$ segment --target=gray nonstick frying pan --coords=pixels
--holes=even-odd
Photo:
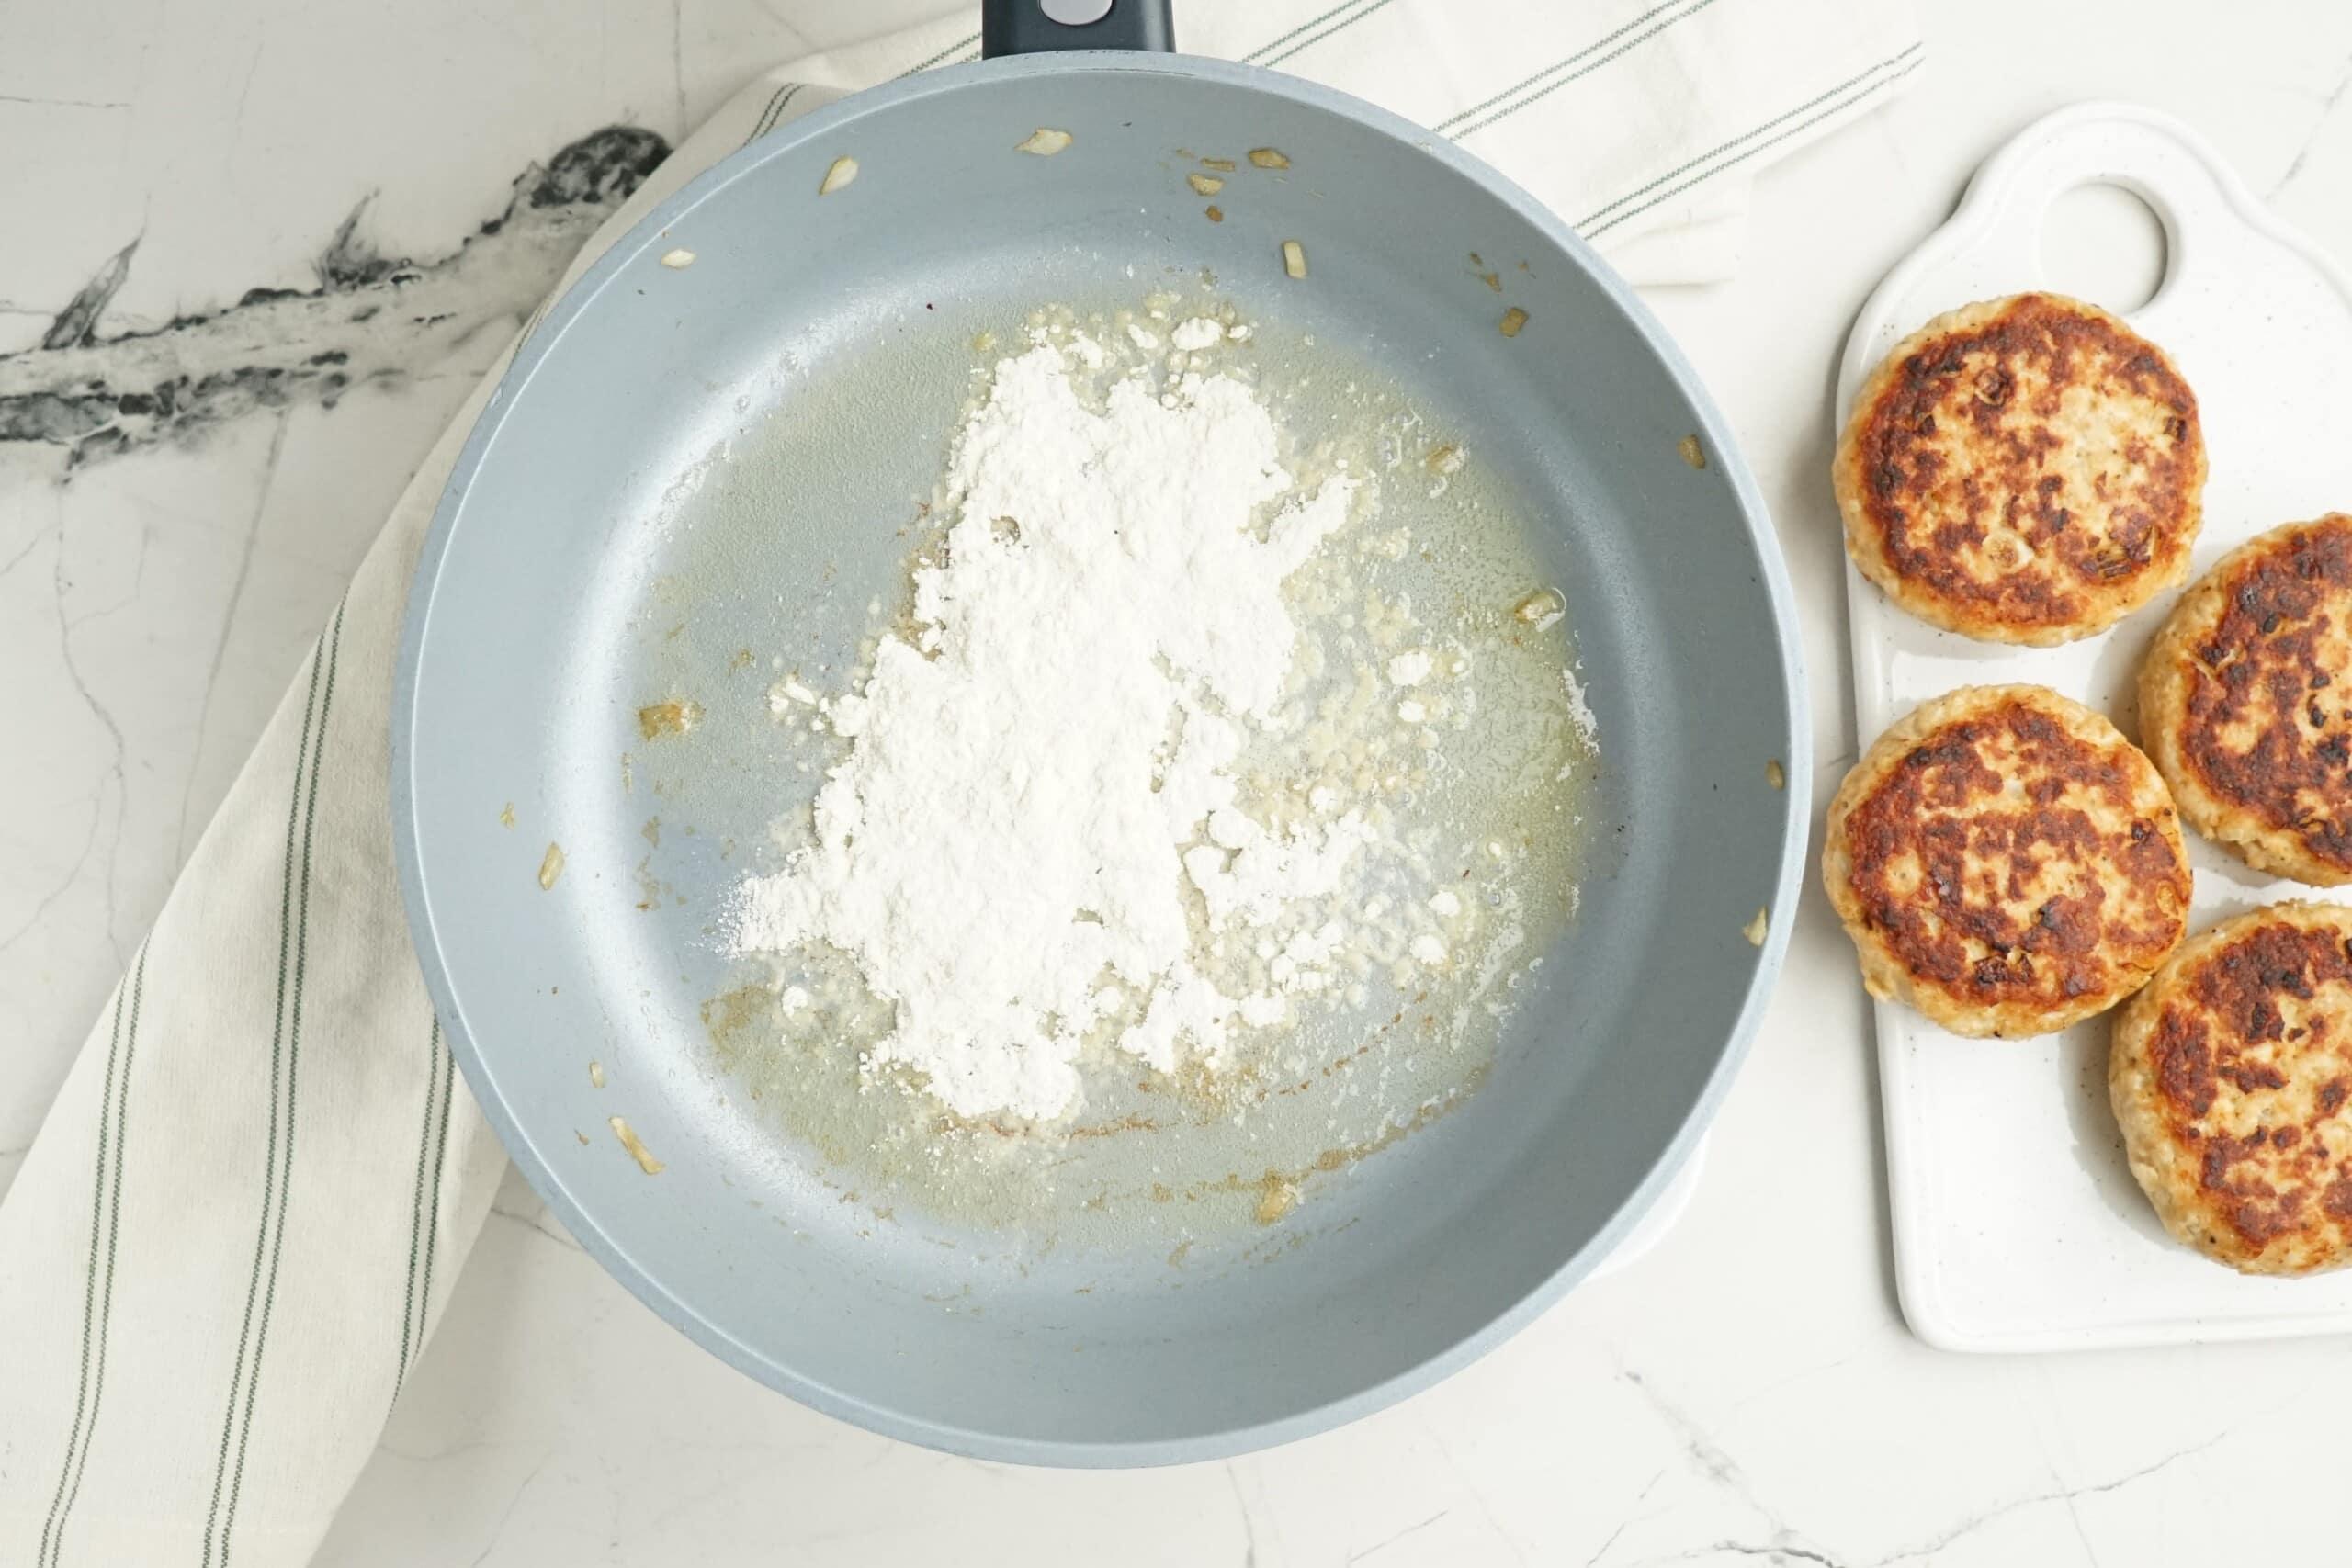
[[[661,205],[567,292],[522,349],[463,452],[423,553],[409,610],[392,734],[396,842],[416,947],[457,1059],[510,1153],[566,1225],[630,1290],[714,1353],[816,1408],[902,1438],[989,1458],[1081,1466],[1212,1459],[1309,1433],[1397,1400],[1493,1347],[1578,1280],[1637,1220],[1700,1137],[1759,1020],[1793,912],[1809,793],[1808,735],[1793,609],[1767,514],[1728,431],[1679,354],[1626,287],[1549,211],[1448,141],[1342,95],[1275,73],[1163,51],[1166,14],[1125,0],[1078,28],[1011,0],[989,13],[989,59],[901,79],[810,113],[728,158]],[[1525,986],[1480,1083],[1410,1135],[1314,1166],[1301,1201],[1268,1203],[1252,1183],[1316,1154],[1272,1119],[1188,1145],[1145,1116],[1071,1145],[1062,1179],[958,1209],[922,1191],[915,1153],[891,1168],[859,1101],[815,1116],[797,1096],[830,1068],[761,1059],[763,995],[711,937],[720,901],[771,851],[768,827],[790,792],[758,720],[772,652],[841,672],[904,573],[915,499],[929,493],[972,377],[974,335],[1048,303],[1097,304],[1206,275],[1261,321],[1381,376],[1476,443],[1481,462],[1532,522],[1544,578],[1559,586],[1601,742],[1577,913]],[[1287,167],[1239,166],[1214,222],[1183,171],[1278,148]],[[1013,151],[1043,127],[1070,137],[1051,158]],[[1283,240],[1301,241],[1311,276],[1285,276]],[[1229,1181],[1153,1179],[1184,1161]],[[819,194],[842,157],[855,183]]]

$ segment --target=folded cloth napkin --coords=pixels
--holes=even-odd
[[[463,439],[505,366],[503,358],[417,472],[197,850],[74,1067],[0,1211],[0,1562],[38,1565],[175,1562],[254,1568],[306,1562],[367,1456],[483,1221],[503,1158],[441,1041],[408,942],[392,864],[386,737],[394,655],[414,557]],[[1456,138],[1498,164],[1649,280],[1717,276],[1732,261],[1747,173],[1882,100],[1920,63],[1906,7],[1883,0],[1597,0],[1578,5],[1461,5],[1431,0],[1187,0],[1179,17],[1186,47],[1306,74],[1357,92]],[[976,55],[977,35],[968,16],[780,68],[740,94],[686,141],[575,259],[565,284],[651,206],[718,158],[846,89]]]
[[[1605,253],[1632,283],[1653,286],[1717,281],[1736,272],[1753,173],[1877,105],[1923,64],[1923,51],[1907,0],[1349,0],[1334,5],[1304,0],[1183,0],[1175,7],[1179,44],[1185,51],[1254,63],[1340,87],[1459,141],[1515,179]],[[831,96],[917,70],[979,58],[979,33],[967,13],[794,63],[776,74]],[[807,112],[805,89],[789,112]]]

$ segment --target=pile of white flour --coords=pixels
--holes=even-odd
[[[730,915],[737,953],[782,953],[820,942],[850,956],[870,992],[895,1005],[896,1024],[867,1059],[915,1069],[956,1113],[1053,1118],[1079,1103],[1080,1050],[1103,1039],[1163,1071],[1197,1058],[1215,1067],[1238,1031],[1283,1022],[1295,996],[1330,983],[1325,964],[1347,933],[1325,914],[1374,829],[1361,811],[1322,806],[1270,826],[1237,800],[1237,761],[1253,739],[1297,723],[1282,706],[1298,636],[1283,584],[1366,500],[1345,472],[1304,490],[1281,465],[1276,423],[1248,384],[1198,368],[1124,377],[1091,408],[1071,371],[1103,363],[1101,347],[1081,335],[1067,346],[1046,341],[997,364],[991,390],[956,436],[945,493],[949,527],[915,571],[914,629],[882,638],[861,689],[817,705],[851,748],[817,796],[813,839],[777,874],[747,881]],[[1258,988],[1230,996],[1202,971],[1228,931],[1272,957]],[[1175,327],[1179,347],[1205,347],[1226,330],[1206,318]]]

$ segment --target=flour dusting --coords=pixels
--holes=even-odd
[[[883,633],[846,690],[798,671],[776,682],[768,703],[779,724],[832,737],[835,758],[810,810],[783,826],[790,851],[780,871],[745,878],[727,913],[728,943],[737,954],[832,954],[888,1020],[861,1042],[867,1075],[907,1077],[963,1118],[1064,1119],[1086,1103],[1086,1064],[1125,1057],[1158,1073],[1224,1073],[1292,1034],[1306,1011],[1363,1005],[1374,984],[1409,994],[1458,969],[1487,988],[1521,942],[1512,851],[1416,817],[1413,804],[1446,772],[1448,741],[1480,742],[1470,646],[1425,624],[1407,596],[1369,590],[1346,563],[1397,561],[1412,545],[1405,530],[1378,533],[1374,466],[1333,457],[1304,466],[1251,377],[1211,363],[1247,337],[1238,323],[1158,312],[1109,335],[1034,325],[1026,350],[1001,359],[959,430],[912,574],[912,610]],[[1590,719],[1572,683],[1563,694],[1577,745],[1590,750]],[[822,1015],[797,981],[787,1014]],[[820,966],[795,972],[823,993]]]

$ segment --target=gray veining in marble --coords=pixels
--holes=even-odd
[[[302,402],[332,409],[355,384],[390,383],[441,360],[487,322],[532,309],[585,239],[670,152],[663,137],[640,128],[615,125],[582,137],[517,176],[506,209],[443,254],[424,260],[385,254],[368,238],[366,222],[372,197],[363,197],[318,251],[312,288],[257,286],[218,311],[179,317],[153,330],[102,334],[107,307],[128,280],[141,243],[135,237],[106,261],[54,319],[36,347],[0,356],[0,442],[38,442],[65,448],[68,469],[157,443],[186,442],[211,426]]]

